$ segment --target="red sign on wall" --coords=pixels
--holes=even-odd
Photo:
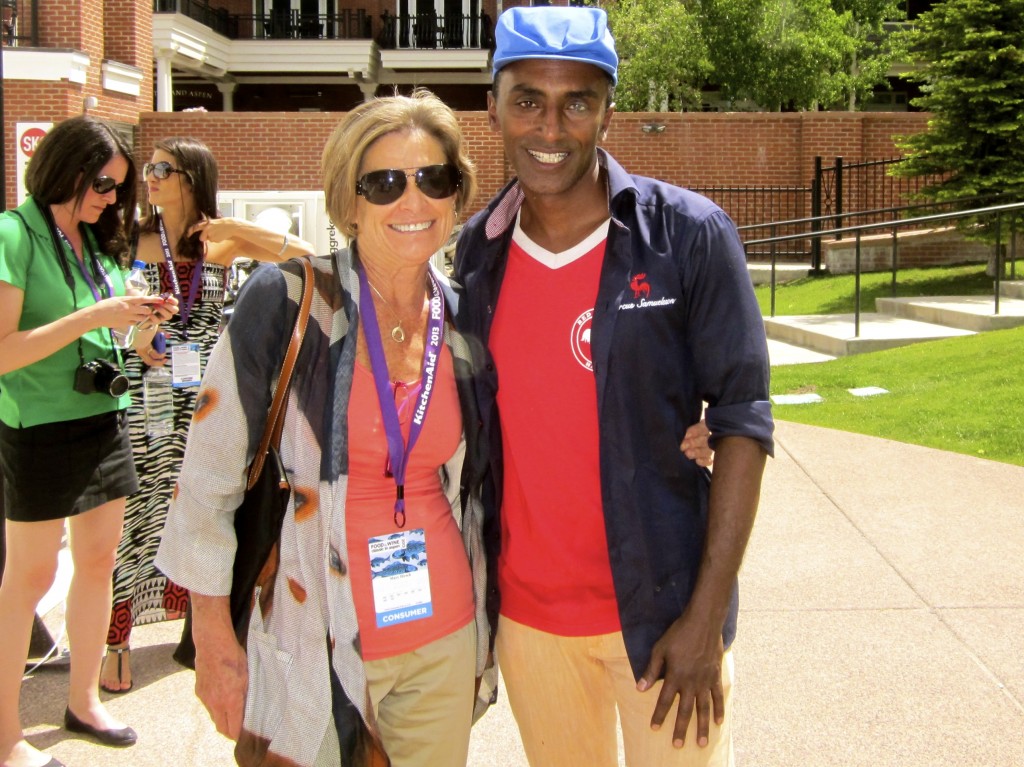
[[[46,132],[41,127],[31,127],[24,131],[19,138],[19,149],[29,158],[33,156],[37,144],[42,139]]]
[[[27,193],[24,184],[25,171],[30,160],[33,155],[40,140],[52,127],[54,123],[38,123],[18,122],[15,126],[16,150],[16,160],[17,174],[16,178],[17,192],[16,200],[19,205],[26,200]]]

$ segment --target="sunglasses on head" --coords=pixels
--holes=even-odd
[[[462,177],[461,171],[451,163],[427,166],[414,169],[385,169],[368,172],[358,179],[356,186],[356,194],[363,196],[370,204],[383,205],[392,203],[400,199],[406,189],[409,177],[414,178],[417,188],[425,195],[433,199],[443,199],[454,195],[461,185]]]
[[[93,191],[100,195],[105,195],[116,189],[117,194],[120,195],[124,190],[124,183],[119,183],[113,178],[109,176],[99,176],[92,180],[91,187]]]
[[[143,167],[143,178],[148,177],[151,173],[157,180],[166,180],[174,173],[180,173],[189,176],[187,171],[174,168],[169,162],[165,161],[154,163],[146,163]]]

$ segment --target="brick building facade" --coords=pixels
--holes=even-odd
[[[690,187],[731,185],[806,186],[812,176],[815,156],[842,156],[850,161],[890,157],[897,154],[892,136],[918,132],[926,128],[927,115],[919,113],[814,113],[619,113],[614,116],[604,145],[629,171]],[[159,138],[175,135],[194,135],[208,144],[219,160],[222,189],[245,190],[321,190],[319,171],[321,149],[341,115],[337,113],[187,113],[149,113],[142,115],[137,144],[144,157]],[[478,169],[479,194],[472,211],[487,201],[511,177],[499,136],[490,130],[485,112],[459,112],[459,118]],[[652,124],[666,126],[662,132],[644,132],[643,127]]]
[[[37,0],[39,12],[38,48],[4,50],[5,199],[8,206],[16,204],[16,122],[56,122],[81,113],[88,99],[97,101],[90,113],[116,122],[122,129],[133,134],[139,163],[148,159],[155,139],[173,135],[192,135],[209,143],[221,166],[221,188],[236,190],[320,190],[319,163],[322,145],[340,117],[339,112],[154,112],[153,0]],[[895,156],[893,136],[926,130],[927,114],[901,112],[817,113],[623,113],[614,116],[605,146],[631,171],[691,187],[754,185],[807,186],[816,155],[830,160],[838,154],[851,161]],[[459,112],[479,172],[480,191],[474,210],[502,186],[509,174],[499,138],[490,131],[485,112]],[[57,58],[56,75],[43,74],[40,63],[47,56]],[[382,0],[371,0],[374,13],[386,7]],[[249,0],[225,0],[245,9]]]

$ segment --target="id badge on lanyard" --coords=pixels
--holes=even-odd
[[[426,618],[432,616],[432,603],[430,590],[425,533],[424,529],[411,529],[369,538],[369,556],[376,622],[378,628]]]
[[[201,357],[199,344],[194,342],[171,346],[172,387],[181,388],[200,385],[202,373]]]
[[[360,266],[358,270],[360,285],[360,311],[365,323],[365,335],[388,448],[389,462],[396,489],[392,520],[398,531],[371,537],[368,542],[372,586],[377,627],[382,627],[431,617],[432,611],[425,533],[423,529],[404,529],[406,521],[405,479],[409,456],[421,433],[435,385],[435,380],[443,339],[444,299],[436,280],[430,275],[431,296],[420,388],[407,442],[403,436],[388,377],[388,372],[375,311],[365,272]]]

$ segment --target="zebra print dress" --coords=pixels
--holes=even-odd
[[[142,381],[142,374],[147,368],[136,354],[130,354],[125,362],[133,401],[129,409],[130,432],[134,458],[141,490],[128,498],[122,538],[118,550],[113,582],[114,598],[107,642],[112,645],[127,642],[133,625],[140,625],[184,617],[189,592],[167,579],[153,564],[172,493],[179,474],[189,425],[199,386],[174,388],[174,429],[170,435],[150,438],[146,436]],[[200,296],[190,314],[187,341],[198,343],[204,371],[217,338],[224,307],[226,270],[223,266],[203,263]],[[146,276],[152,294],[173,292],[173,285],[165,263],[147,265]],[[185,342],[180,315],[161,326],[167,337],[168,356],[172,345]],[[187,292],[196,267],[196,262],[175,262],[180,289]]]

